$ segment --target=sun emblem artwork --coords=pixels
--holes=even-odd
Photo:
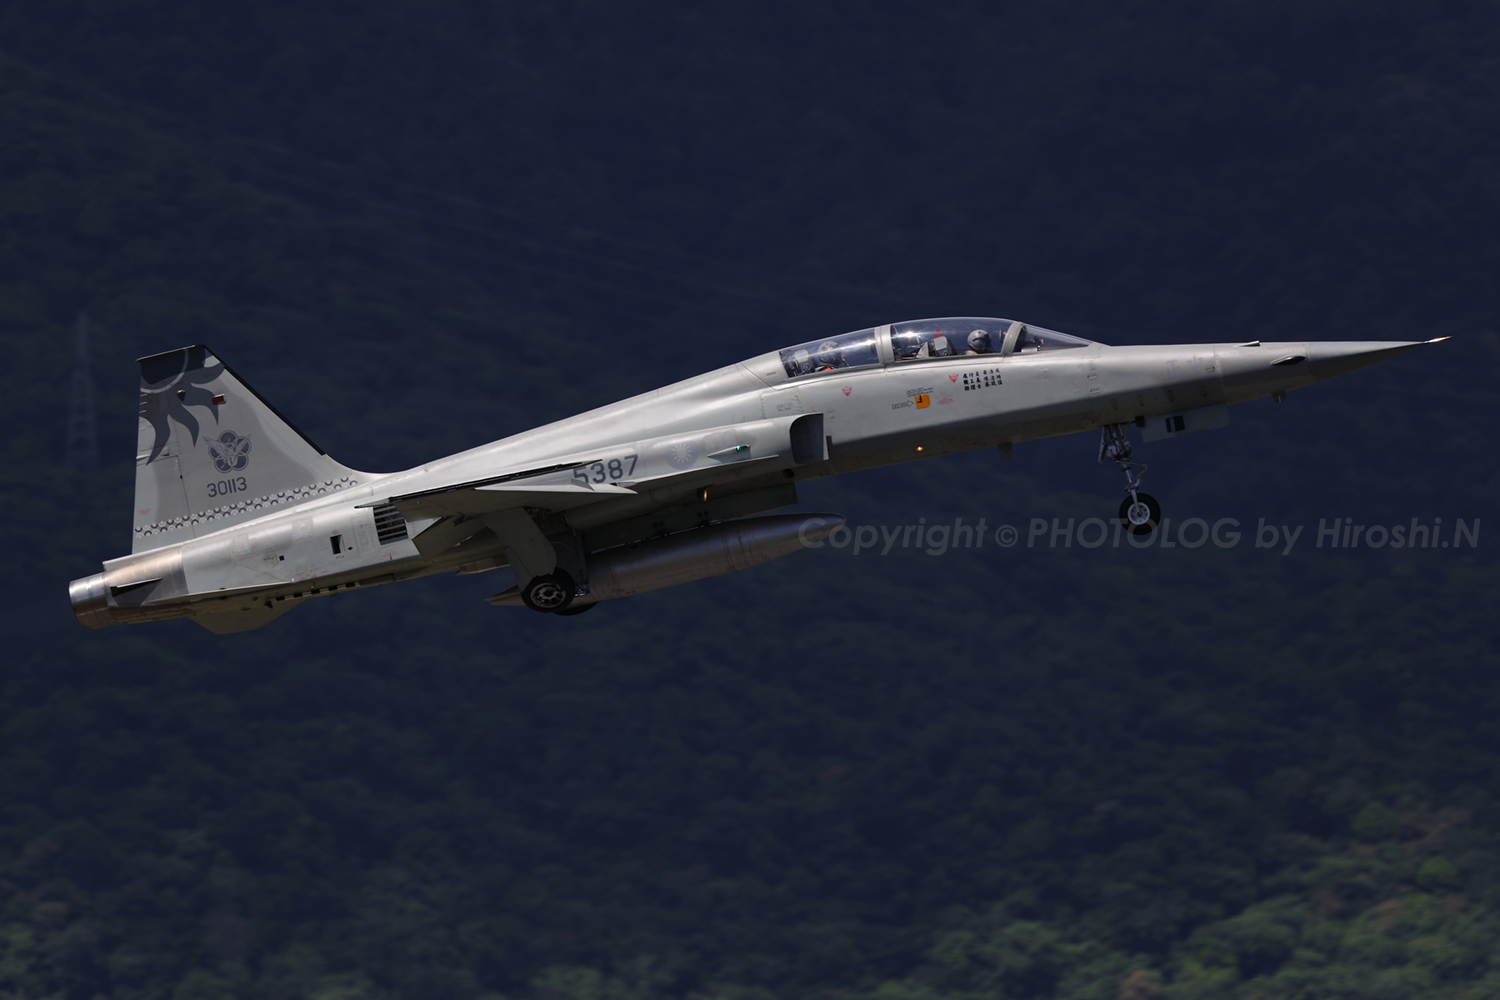
[[[697,450],[694,442],[690,441],[680,441],[667,446],[665,456],[669,464],[675,469],[686,469],[694,463],[697,457]]]

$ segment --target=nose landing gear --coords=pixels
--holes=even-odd
[[[1158,502],[1148,494],[1137,492],[1121,501],[1118,513],[1119,521],[1125,525],[1133,535],[1146,535],[1160,523],[1161,511]]]
[[[1127,497],[1121,502],[1117,518],[1134,535],[1146,535],[1161,522],[1161,507],[1154,498],[1140,490],[1140,483],[1147,469],[1145,464],[1131,461],[1132,447],[1127,434],[1127,423],[1105,425],[1101,430],[1101,440],[1098,462],[1108,460],[1117,464],[1125,475]]]

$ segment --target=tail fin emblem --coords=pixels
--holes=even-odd
[[[154,442],[146,464],[154,463],[167,443],[170,435],[169,418],[177,422],[188,431],[193,444],[197,443],[200,426],[198,421],[186,407],[207,406],[217,424],[220,399],[205,386],[224,374],[223,364],[204,367],[205,348],[199,346],[161,356],[161,360],[144,358],[141,385],[141,415],[154,430]]]
[[[248,455],[251,448],[251,443],[249,437],[242,437],[231,431],[227,431],[220,435],[218,441],[209,443],[209,451],[218,471],[224,473],[244,470],[248,464]]]

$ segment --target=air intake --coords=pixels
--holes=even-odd
[[[383,505],[374,509],[374,518],[378,540],[382,545],[408,539],[407,524],[403,516],[394,505]]]
[[[798,465],[826,460],[826,445],[823,430],[823,413],[814,413],[799,418],[793,422],[790,428],[790,438],[794,462]]]

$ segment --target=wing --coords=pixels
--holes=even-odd
[[[409,525],[410,537],[424,558],[432,558],[460,544],[486,528],[503,533],[516,546],[528,550],[539,565],[550,562],[552,550],[529,517],[520,508],[539,508],[551,511],[561,511],[614,497],[635,495],[633,490],[613,484],[598,484],[587,481],[588,476],[572,477],[573,471],[591,463],[571,462],[386,497],[359,507],[395,507]],[[520,522],[505,517],[509,510],[521,515]]]
[[[487,526],[509,525],[501,531],[528,534],[524,525],[501,515],[521,508],[559,512],[609,500],[648,494],[653,502],[667,502],[701,486],[760,474],[788,464],[826,459],[821,413],[810,413],[679,433],[615,446],[580,460],[566,459],[556,464],[389,496],[359,505],[368,508],[394,506],[410,525],[410,537],[426,558],[451,549]],[[532,540],[541,551],[540,533]]]
[[[576,462],[513,473],[398,495],[359,505],[363,507],[394,506],[409,521],[445,517],[474,517],[519,507],[533,507],[560,511],[618,496],[633,496],[634,490],[611,484],[585,484],[579,481],[557,481],[590,462]]]
[[[554,511],[562,511],[614,497],[635,495],[633,490],[615,485],[599,485],[591,487],[569,484],[462,485],[392,497],[385,502],[396,507],[408,521],[431,518],[460,516],[475,517],[519,507],[531,507]]]

